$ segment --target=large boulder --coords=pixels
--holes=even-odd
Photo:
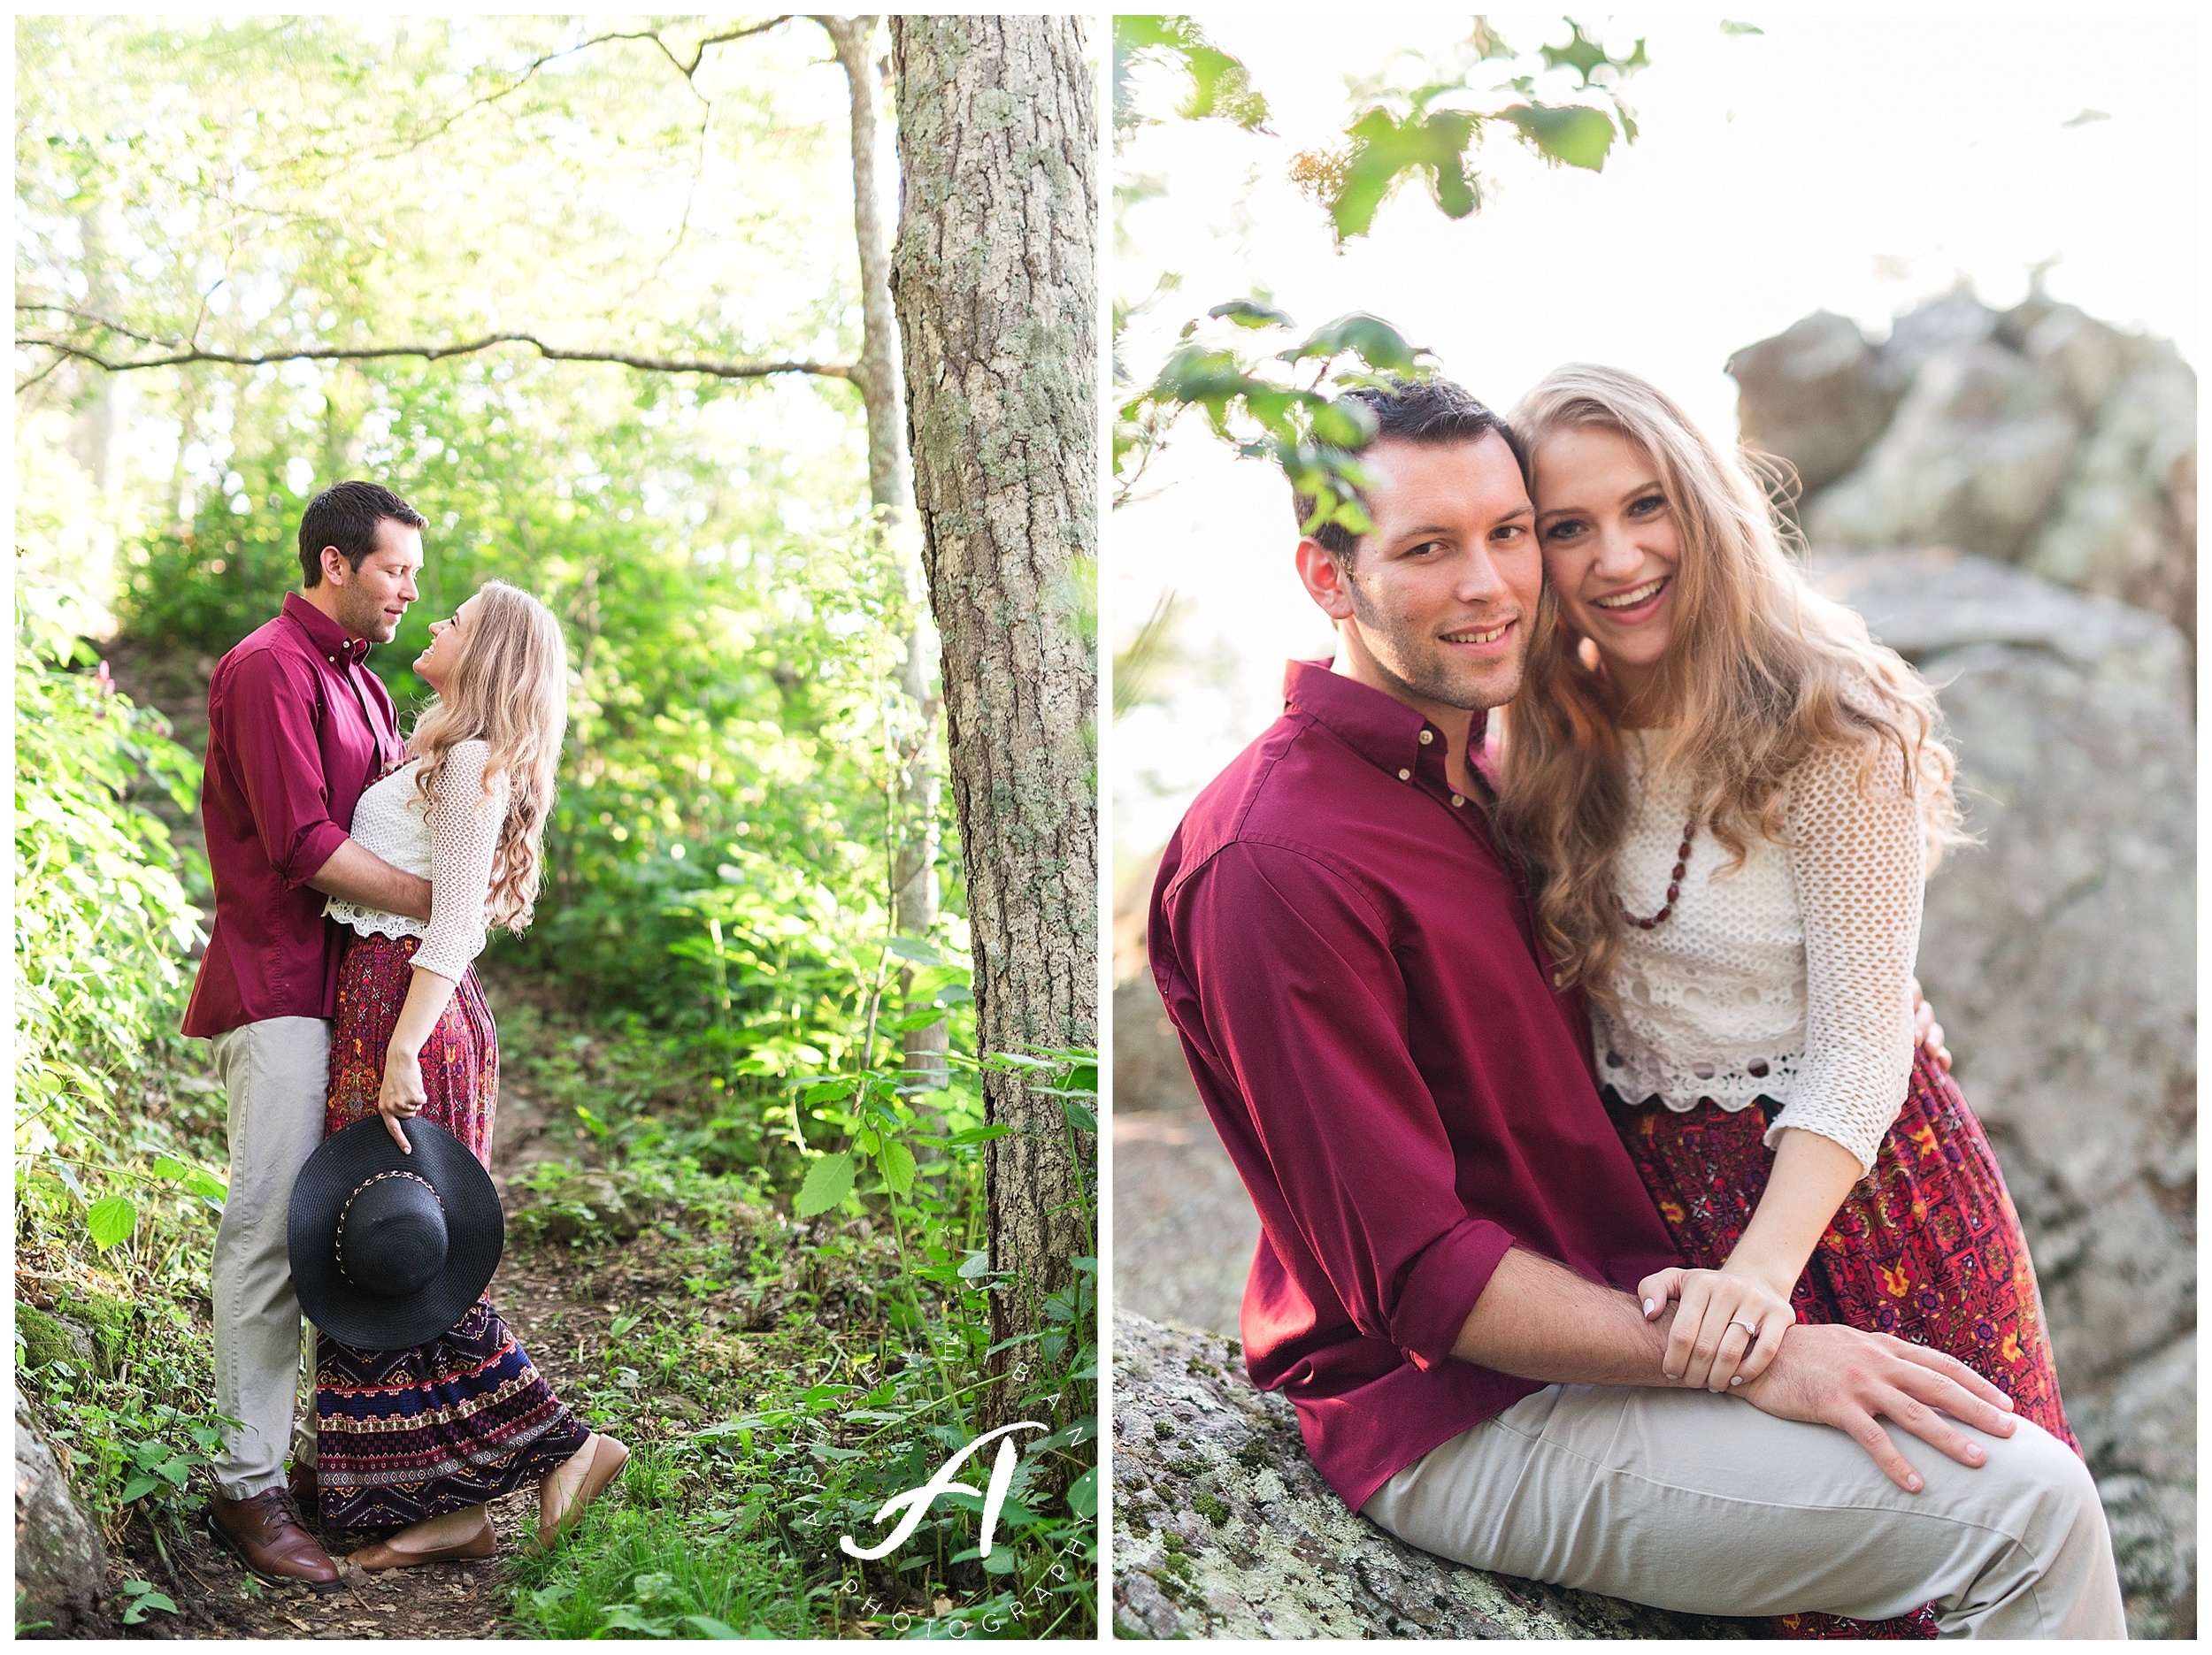
[[[1740,382],[1739,411],[1741,438],[1747,446],[1786,460],[1793,466],[1807,495],[1826,487],[1855,468],[1886,425],[1902,391],[1878,371],[1874,350],[1855,322],[1832,313],[1816,310],[1778,335],[1740,349],[1730,358],[1725,370]]]
[[[2193,637],[2195,598],[2195,375],[2170,349],[2124,351],[2101,341],[2079,352],[2094,357],[2093,364],[2072,371],[2094,387],[2113,377],[2053,510],[2036,531],[2020,558],[2022,566],[2068,587],[2112,597],[2173,619]],[[2060,325],[2072,341],[2112,332],[2060,314],[2045,322],[2030,337],[2031,351],[2047,329]]]
[[[1802,485],[1795,512],[1816,548],[1843,551],[1941,544],[2021,565],[2069,588],[2116,598],[2170,619],[2191,641],[2195,638],[2196,445],[2194,373],[2170,342],[2114,328],[2038,290],[2001,315],[1962,289],[1897,318],[1886,341],[1871,343],[1849,319],[1816,311],[1778,335],[1738,350],[1727,366],[1740,382],[1739,420],[1745,447],[1792,461]]]
[[[2194,744],[2185,640],[2158,617],[1956,552],[1924,550],[1818,563],[1822,581],[1935,683],[1959,758],[1958,791],[1980,845],[1948,853],[1930,883],[1918,974],[1945,1024],[1965,1093],[1987,1127],[2031,1241],[2070,1414],[2105,1494],[2137,1636],[2184,1636],[2193,1628],[2195,1085]]]
[[[2055,498],[2067,476],[2081,432],[2081,420],[2055,378],[1992,339],[1946,347],[1923,364],[1892,421],[1855,471],[1803,507],[1803,522],[1813,544],[1823,548],[1881,548],[1942,542],[2005,561],[2016,556]]]
[[[1414,1549],[1349,1510],[1311,1467],[1288,1403],[1250,1386],[1236,1342],[1118,1312],[1115,1317],[1114,1561],[1115,1628],[1122,1636],[1295,1638],[1741,1638],[1765,1636],[1767,1623],[1684,1615],[1461,1567]]]
[[[19,1596],[16,1613],[19,1628],[40,1622],[42,1636],[65,1636],[97,1622],[108,1559],[98,1529],[76,1506],[65,1476],[20,1395],[15,1398],[17,1480],[15,1528],[15,1583]]]

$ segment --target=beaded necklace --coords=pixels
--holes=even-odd
[[[1624,904],[1616,900],[1622,916],[1628,924],[1647,931],[1652,930],[1670,917],[1680,891],[1680,883],[1685,876],[1696,820],[1694,816],[1686,825],[1666,891],[1664,904],[1650,917],[1640,917],[1631,912]]]

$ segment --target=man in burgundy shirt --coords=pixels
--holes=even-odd
[[[1543,581],[1532,510],[1512,433],[1463,390],[1445,382],[1361,395],[1379,420],[1363,502],[1374,526],[1356,540],[1334,525],[1298,546],[1300,578],[1340,630],[1335,665],[1292,664],[1283,716],[1194,802],[1163,857],[1148,931],[1154,972],[1206,1104],[1262,1220],[1240,1328],[1254,1383],[1289,1396],[1314,1462],[1349,1505],[1417,1545],[1479,1566],[1686,1611],[1754,1616],[1815,1610],[1878,1620],[1935,1601],[1951,1635],[2124,1636],[2117,1585],[2095,1488],[2079,1460],[1948,1356],[1845,1327],[1794,1327],[1770,1369],[1728,1397],[1673,1383],[1660,1369],[1672,1312],[1650,1319],[1625,1289],[1678,1257],[1596,1095],[1580,997],[1555,990],[1524,893],[1487,821],[1492,790],[1468,755],[1478,714],[1515,693]],[[1940,1451],[1923,1470],[1900,1454],[1878,1414]]]
[[[281,1459],[293,1429],[303,1332],[286,1253],[292,1183],[322,1137],[331,1019],[335,1010],[340,934],[323,912],[328,896],[426,919],[430,912],[429,882],[386,863],[347,836],[359,794],[403,755],[391,700],[364,659],[371,645],[388,641],[416,593],[424,517],[388,488],[352,480],[323,491],[305,509],[298,535],[303,592],[286,594],[281,613],[225,655],[211,678],[202,812],[215,891],[215,920],[183,1023],[184,1034],[208,1038],[227,1098],[231,1179],[211,1267],[217,1412],[241,1423],[226,1436],[210,1516],[213,1531],[257,1574],[336,1590],[338,1569],[301,1526]]]

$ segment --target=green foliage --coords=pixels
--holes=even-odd
[[[117,1246],[136,1226],[139,1205],[128,1192],[99,1185],[119,1179],[220,1198],[223,1185],[204,1169],[172,1155],[141,1173],[120,1107],[128,1089],[145,1076],[176,1023],[186,985],[183,954],[199,942],[201,911],[187,898],[186,879],[204,885],[204,871],[179,856],[154,801],[187,808],[196,793],[196,765],[157,713],[135,708],[115,690],[104,662],[58,623],[68,594],[27,585],[19,589],[16,648],[16,1149],[19,1192],[77,1210],[100,1248]]]
[[[1187,79],[1189,89],[1174,111],[1184,119],[1221,119],[1247,130],[1263,130],[1269,115],[1266,101],[1252,86],[1248,70],[1240,60],[1217,49],[1191,19],[1184,16],[1117,15],[1114,19],[1114,111],[1117,128],[1131,127],[1150,120],[1137,110],[1132,82],[1133,71],[1142,64],[1169,65]]]
[[[1578,78],[1561,102],[1537,96],[1538,70],[1506,76],[1486,66],[1517,55],[1481,18],[1452,65],[1425,65],[1422,83],[1404,88],[1377,82],[1355,102],[1366,103],[1347,126],[1341,146],[1301,154],[1293,164],[1292,175],[1327,211],[1338,245],[1371,232],[1377,211],[1409,178],[1425,178],[1437,209],[1454,219],[1470,217],[1480,207],[1484,192],[1472,164],[1487,125],[1502,120],[1524,145],[1548,163],[1601,171],[1617,136],[1632,142],[1637,124],[1618,91],[1621,81],[1649,64],[1641,38],[1625,56],[1613,57],[1571,19],[1569,42],[1538,50],[1542,72],[1569,71]]]
[[[532,1171],[517,1233],[558,1237],[537,1221],[545,1207],[621,1215],[567,1237],[580,1268],[621,1274],[628,1287],[584,1290],[583,1303],[624,1296],[639,1306],[609,1322],[603,1364],[564,1395],[592,1421],[639,1447],[604,1521],[595,1514],[558,1554],[528,1560],[515,1613],[537,1636],[685,1636],[689,1614],[789,1636],[794,1626],[748,1598],[709,1598],[670,1559],[689,1549],[733,1582],[774,1581],[809,1630],[1008,1635],[1013,1627],[1070,1636],[1087,1630],[1095,1562],[1096,1260],[1078,1259],[1072,1287],[1042,1297],[1042,1328],[1014,1354],[1012,1415],[1051,1426],[1025,1447],[991,1557],[976,1556],[978,1499],[944,1500],[899,1552],[862,1567],[835,1551],[840,1533],[872,1539],[883,1501],[919,1483],[979,1429],[972,1414],[990,1342],[989,1296],[1035,1289],[987,1268],[983,1148],[1006,1128],[984,1124],[973,1058],[958,1062],[950,1090],[918,1092],[895,1067],[792,1077],[790,1130],[763,1166],[710,1175],[683,1147],[714,1102],[696,1048],[683,1058],[634,1027],[560,1054],[510,1019],[518,1084],[557,1107],[612,1092],[607,1078],[662,1064],[663,1095],[591,1115],[581,1137],[611,1162],[603,1170],[545,1163]],[[1061,1100],[1069,1131],[1095,1132],[1096,1058],[1089,1052],[1036,1052],[995,1061],[1033,1077],[1033,1092]],[[887,1045],[899,1023],[943,1008],[956,966],[929,966],[876,1019]],[[681,1284],[680,1299],[639,1297],[640,1275]],[[827,1176],[845,1188],[825,1206],[805,1195]],[[956,1058],[972,1038],[972,1023],[955,1016]],[[769,1189],[788,1192],[788,1217],[769,1202]]]
[[[1194,320],[1152,384],[1120,405],[1115,428],[1115,460],[1119,490],[1131,490],[1177,418],[1191,408],[1202,409],[1215,436],[1235,445],[1240,456],[1270,458],[1281,468],[1298,494],[1315,502],[1302,531],[1309,535],[1333,521],[1358,534],[1369,527],[1357,492],[1366,479],[1356,458],[1375,433],[1372,411],[1340,395],[1351,387],[1422,379],[1433,372],[1433,359],[1382,319],[1356,312],[1339,318],[1265,357],[1240,342],[1240,334],[1295,335],[1293,319],[1272,307],[1246,299],[1215,307],[1208,317],[1235,330],[1207,332]]]

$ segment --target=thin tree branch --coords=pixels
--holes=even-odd
[[[478,352],[503,343],[526,344],[548,360],[614,364],[648,372],[700,374],[729,380],[794,373],[850,379],[856,372],[850,364],[798,361],[735,362],[650,356],[602,349],[576,349],[554,347],[526,333],[503,333],[446,345],[416,344],[350,349],[315,348],[250,354],[218,351],[195,347],[177,348],[168,356],[118,361],[66,340],[19,336],[17,345],[43,349],[90,364],[111,373],[197,363],[251,367],[292,361],[360,361],[415,356],[431,361]]]

